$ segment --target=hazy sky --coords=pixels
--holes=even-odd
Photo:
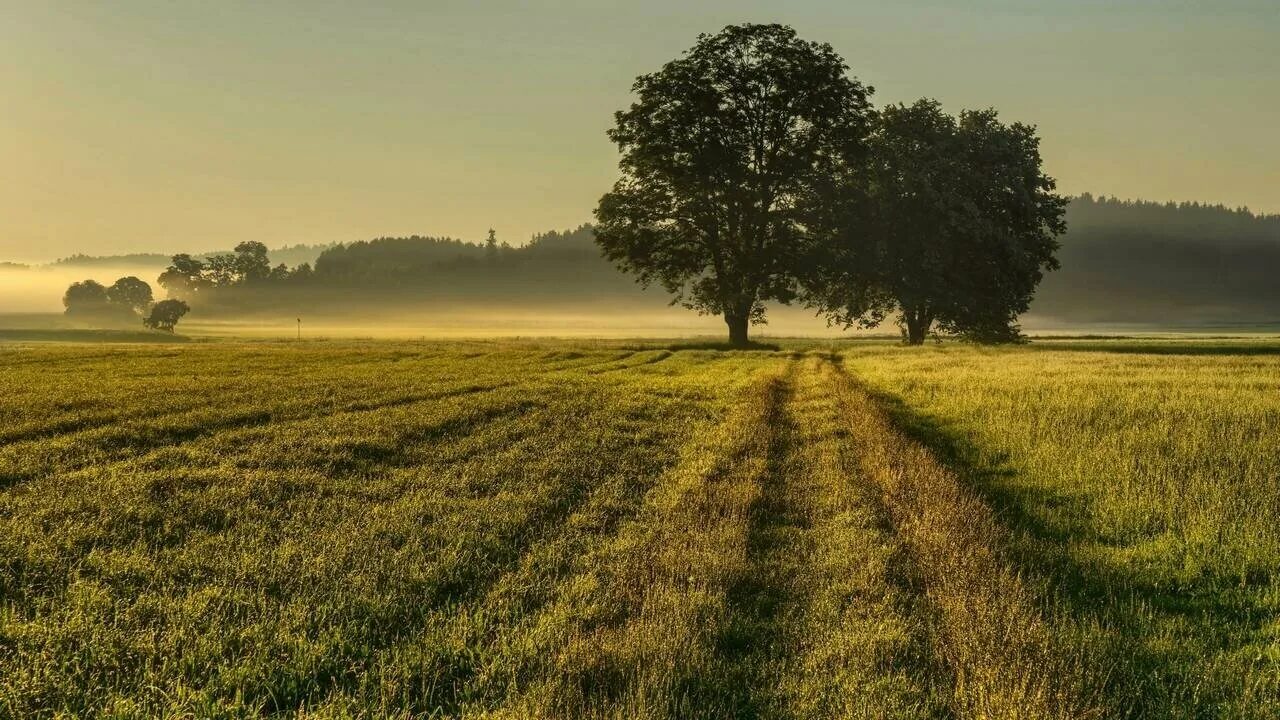
[[[513,244],[537,231],[581,224],[616,176],[615,151],[604,135],[614,111],[628,103],[630,82],[691,46],[696,34],[747,21],[790,23],[806,38],[831,42],[882,104],[934,95],[949,108],[995,106],[1005,118],[1038,124],[1047,168],[1066,191],[1158,199],[1198,199],[1280,213],[1280,0],[867,2],[850,0],[718,1],[421,0],[417,2],[141,1],[0,0],[0,259],[41,260],[69,254],[220,249],[250,238],[276,245],[419,233],[480,239],[490,225]]]

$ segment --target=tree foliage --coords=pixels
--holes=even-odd
[[[307,262],[292,269],[282,263],[273,267],[268,256],[269,251],[265,244],[255,241],[247,241],[237,245],[232,253],[221,253],[209,255],[202,259],[186,254],[173,255],[171,264],[158,278],[159,285],[166,288],[169,298],[192,298],[211,289],[308,279],[312,276],[312,268]]]
[[[207,267],[203,261],[184,253],[173,256],[171,265],[159,276],[158,283],[167,290],[169,297],[190,297],[212,285],[212,280],[206,274]]]
[[[173,332],[179,320],[189,312],[190,308],[186,302],[176,299],[166,299],[155,304],[152,308],[150,314],[142,321],[146,327],[167,332]]]
[[[608,133],[621,152],[621,178],[599,203],[597,237],[606,257],[647,285],[657,283],[676,296],[673,301],[700,312],[723,315],[734,343],[746,344],[748,323],[764,321],[764,301],[791,302],[796,296],[797,267],[811,238],[806,219],[821,188],[842,171],[842,166],[861,153],[869,119],[868,89],[846,75],[847,65],[829,45],[805,41],[781,24],[729,26],[716,35],[702,35],[688,53],[634,82],[635,103],[616,115],[616,127]]]
[[[100,313],[108,309],[108,301],[107,288],[92,279],[71,284],[66,291],[63,298],[63,302],[67,315],[83,315]]]
[[[110,287],[105,290],[108,301],[113,304],[139,314],[146,312],[153,300],[152,290],[149,284],[135,276],[121,277]]]
[[[808,300],[845,325],[875,326],[891,313],[899,317],[909,343],[920,344],[933,327],[980,342],[1000,342],[1018,338],[1016,317],[1028,309],[1034,291],[1046,271],[1056,269],[1057,236],[1065,231],[1063,216],[1067,200],[1054,193],[1055,182],[1043,173],[1035,128],[1018,123],[1003,125],[994,110],[966,111],[955,117],[947,114],[935,100],[922,100],[910,106],[885,107],[870,138],[865,185],[849,188],[841,216],[844,229],[811,265]]]

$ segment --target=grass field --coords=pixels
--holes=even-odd
[[[1280,340],[1056,340],[1005,349],[790,341],[752,352],[619,342],[359,342],[0,345],[0,717],[151,717],[784,718],[1277,718],[1280,706]]]

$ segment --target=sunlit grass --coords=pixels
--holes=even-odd
[[[1276,519],[1280,462],[1280,344],[1169,340],[1157,343],[1056,341],[1014,349],[782,342],[783,348],[731,353],[715,346],[614,341],[199,343],[177,346],[36,346],[0,348],[0,717],[169,716],[730,718],[735,717],[1273,717],[1280,694]]]
[[[1010,546],[1023,569],[1040,577],[1064,603],[1062,611],[1088,640],[1094,662],[1106,671],[1114,710],[1150,717],[1275,717],[1280,711],[1280,379],[1280,343],[1262,341],[1058,342],[1013,349],[987,350],[947,346],[910,351],[884,347],[846,354],[849,371],[881,392],[899,420],[959,468],[964,479],[982,492],[1016,533]]]

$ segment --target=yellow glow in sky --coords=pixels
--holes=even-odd
[[[582,224],[615,177],[616,152],[604,135],[637,74],[654,70],[692,44],[696,35],[736,22],[785,22],[807,38],[833,43],[880,104],[934,95],[950,108],[995,106],[1005,118],[1039,125],[1047,169],[1067,192],[1217,202],[1280,213],[1280,2],[1042,2],[701,2],[454,2],[80,2],[0,0],[0,260],[40,261],[75,253],[213,251],[253,238],[274,246],[414,233],[480,239],[490,226],[511,243],[523,242],[533,232]]]

